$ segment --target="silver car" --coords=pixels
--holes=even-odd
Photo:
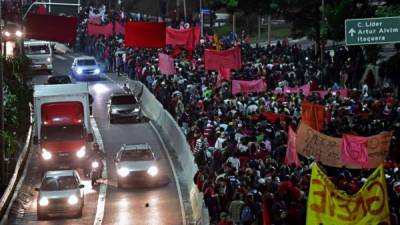
[[[128,119],[132,120],[139,121],[143,118],[142,117],[141,105],[139,101],[133,94],[117,93],[111,96],[109,101],[108,104],[110,123],[114,123],[117,119]]]
[[[122,186],[130,181],[148,182],[152,183],[157,181],[159,174],[159,170],[157,164],[157,159],[149,144],[124,144],[119,151],[116,156],[115,160],[115,164],[118,175],[118,187],[122,187]]]
[[[79,175],[76,170],[60,170],[58,171],[50,171],[46,172],[42,180],[41,187],[36,189],[39,193],[37,203],[37,214],[38,220],[42,220],[47,219],[51,215],[72,215],[77,217],[81,217],[84,204],[84,193],[82,189],[85,186],[81,184]]]

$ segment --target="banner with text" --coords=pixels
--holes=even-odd
[[[356,194],[352,195],[348,195],[344,192],[337,189],[335,185],[331,182],[326,174],[319,168],[318,164],[313,163],[309,194],[307,204],[307,216],[306,225],[350,225],[383,224],[390,224],[390,216],[388,204],[388,198],[384,171],[382,165],[377,168],[368,178],[366,182]]]
[[[204,57],[205,69],[208,70],[219,70],[225,68],[236,69],[240,69],[241,67],[241,51],[240,47],[237,47],[222,51],[207,49],[206,49],[204,53]]]
[[[358,164],[352,164],[346,163],[341,160],[341,155],[342,139],[328,136],[313,129],[302,121],[297,129],[296,148],[298,153],[306,157],[313,156],[318,161],[327,166],[338,167],[346,166],[348,168],[360,169],[365,167]],[[384,159],[388,152],[392,135],[391,132],[382,132],[382,133],[368,137],[368,164],[365,168],[376,168],[379,164],[383,163]]]

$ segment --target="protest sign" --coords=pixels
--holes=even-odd
[[[239,93],[247,93],[262,92],[266,91],[267,86],[265,82],[263,80],[259,79],[259,80],[246,81],[242,80],[233,80],[232,83],[232,94],[235,95]]]
[[[337,189],[335,185],[331,182],[326,174],[319,168],[318,164],[313,163],[309,194],[307,204],[307,214],[306,225],[355,225],[378,224],[390,224],[390,216],[388,204],[388,196],[386,186],[384,171],[382,165],[380,166],[370,175],[365,183],[357,193],[353,195],[348,195],[344,192]]]
[[[163,74],[167,75],[171,75],[176,73],[176,67],[175,69],[174,59],[168,55],[167,54],[159,53],[159,65],[160,73]]]
[[[205,68],[207,70],[219,70],[225,68],[236,69],[240,69],[241,67],[241,51],[240,47],[236,47],[227,50],[221,51],[206,49],[204,54]]]
[[[318,161],[327,166],[338,167],[346,166],[348,168],[360,169],[364,167],[357,164],[352,164],[346,163],[341,160],[341,150],[342,142],[341,138],[330,137],[315,130],[303,122],[301,122],[297,130],[296,143],[296,148],[298,153],[306,157],[313,156]],[[368,137],[368,164],[365,168],[376,168],[379,164],[383,163],[384,159],[388,152],[392,135],[391,132],[382,132],[382,133]]]
[[[302,103],[301,113],[302,117],[301,116],[302,121],[314,129],[321,131],[323,128],[325,116],[325,110],[324,106],[317,104],[307,103],[303,102],[305,103]]]

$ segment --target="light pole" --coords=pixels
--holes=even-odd
[[[1,141],[0,150],[0,175],[1,183],[0,181],[1,190],[2,190],[6,183],[5,181],[6,177],[5,170],[5,163],[4,132],[4,111],[3,82],[3,58],[5,55],[3,57],[3,51],[0,51],[0,61],[1,59],[0,66],[0,143]],[[0,0],[0,26],[1,26],[3,22],[2,17],[2,1]],[[0,39],[0,45],[3,45],[3,40],[2,36],[3,34],[1,32]]]

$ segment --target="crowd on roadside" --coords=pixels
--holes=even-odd
[[[313,158],[301,158],[303,168],[284,164],[289,125],[295,130],[301,118],[301,103],[307,101],[325,106],[327,113],[323,133],[332,136],[339,137],[344,133],[368,136],[389,130],[393,131],[393,138],[385,168],[390,202],[392,224],[400,224],[400,177],[398,148],[400,144],[400,107],[398,99],[394,97],[393,89],[388,83],[377,89],[368,79],[360,88],[351,81],[356,74],[351,53],[345,48],[337,49],[333,60],[327,68],[321,68],[312,49],[304,49],[300,46],[287,43],[279,43],[264,47],[250,45],[240,40],[234,43],[242,48],[242,69],[232,72],[232,79],[250,80],[263,79],[268,85],[267,92],[232,96],[229,82],[225,81],[216,86],[217,72],[205,71],[203,57],[204,49],[214,47],[211,40],[206,37],[192,55],[184,50],[175,59],[177,74],[169,76],[161,75],[158,68],[158,52],[172,54],[177,50],[170,47],[162,50],[148,49],[126,49],[123,45],[123,36],[101,37],[88,37],[83,34],[85,40],[82,49],[88,54],[92,54],[105,63],[107,72],[115,72],[143,82],[177,121],[192,148],[196,163],[200,169],[192,180],[203,194],[212,224],[224,225],[233,224],[262,224],[267,214],[271,223],[276,225],[305,224],[306,206],[311,171],[309,167]],[[371,171],[351,171],[345,168],[326,168],[333,181],[338,187],[350,194],[357,192]],[[298,86],[310,83],[313,90],[330,89],[330,93],[322,97],[317,94],[307,95],[280,91],[284,85]],[[262,112],[270,112],[285,115],[285,120],[267,121]],[[346,88],[350,91],[348,97],[340,96],[333,91],[340,88]],[[330,73],[329,77],[323,74]]]

